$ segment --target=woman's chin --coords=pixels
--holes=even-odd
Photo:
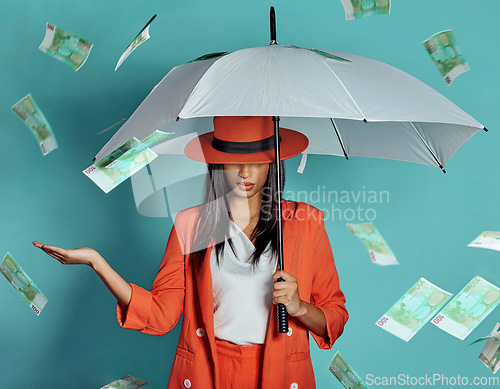
[[[254,187],[252,190],[247,190],[243,189],[238,186],[236,186],[232,191],[228,193],[228,197],[234,197],[245,198],[247,199],[252,197],[256,195],[258,191],[256,191]]]

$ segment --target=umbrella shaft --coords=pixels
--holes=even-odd
[[[277,233],[278,245],[278,270],[284,270],[283,251],[282,213],[282,200],[281,175],[282,173],[280,167],[280,148],[279,125],[279,116],[273,116],[275,139],[275,158],[276,170],[277,206],[277,225],[278,229]],[[288,333],[288,314],[284,305],[280,303],[277,307],[278,331],[280,333]],[[281,277],[277,281],[284,281]]]
[[[277,233],[278,245],[278,270],[284,270],[283,253],[283,243],[282,220],[282,192],[281,183],[282,179],[281,174],[280,163],[279,120],[280,120],[278,116],[273,116],[274,127],[275,137],[275,153],[276,175],[276,185],[277,191],[276,195],[277,199],[277,225],[278,229]]]

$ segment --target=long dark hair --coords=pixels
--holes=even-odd
[[[193,269],[200,275],[208,246],[214,237],[217,264],[225,247],[226,238],[233,252],[235,251],[233,243],[229,236],[229,207],[226,195],[228,191],[224,174],[224,168],[222,164],[208,164],[208,172],[204,187],[204,199],[197,225],[193,247],[197,250],[190,254],[189,260]],[[273,161],[269,166],[268,176],[263,189],[262,203],[259,220],[250,237],[255,244],[255,249],[249,261],[255,267],[258,263],[261,255],[270,243],[273,257],[278,254],[277,232],[278,206],[282,206],[278,202],[276,179],[276,165]],[[280,160],[281,180],[279,189],[282,193],[285,183],[285,170],[283,161]]]

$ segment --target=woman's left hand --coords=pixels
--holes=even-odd
[[[272,275],[275,282],[273,286],[273,303],[277,304],[280,303],[284,304],[288,313],[292,316],[302,316],[305,312],[306,308],[299,296],[297,279],[289,273],[283,270],[279,270]],[[285,281],[278,282],[278,278],[281,278]]]

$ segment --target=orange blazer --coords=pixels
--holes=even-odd
[[[169,381],[168,388],[220,389],[218,365],[214,334],[212,281],[210,267],[210,247],[207,251],[201,275],[196,277],[188,262],[189,247],[200,207],[194,207],[180,212],[172,229],[160,268],[150,291],[133,284],[131,301],[126,311],[117,305],[117,318],[121,327],[161,336],[173,328],[184,312],[181,332]],[[323,311],[327,320],[328,337],[324,338],[310,333],[321,349],[330,349],[340,335],[349,316],[345,307],[345,298],[340,288],[332,251],[324,225],[322,212],[308,204],[283,201],[283,238],[285,270],[297,278],[300,298],[313,304]],[[276,315],[276,305],[273,304],[266,337],[263,365],[262,389],[307,389],[316,388],[310,355],[308,329],[290,315],[288,334],[278,333]]]

